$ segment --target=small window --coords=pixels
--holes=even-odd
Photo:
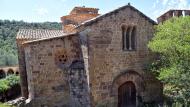
[[[123,42],[123,50],[135,50],[136,48],[136,27],[134,26],[130,26],[126,27],[122,27]]]
[[[66,51],[64,50],[58,50],[55,54],[55,60],[56,64],[65,64],[67,61],[68,60]]]

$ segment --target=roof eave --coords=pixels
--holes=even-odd
[[[110,12],[104,14],[96,17],[94,18],[84,22],[76,27],[77,28],[79,28],[83,26],[88,26],[94,23],[95,22],[96,22],[102,19],[103,18],[113,14],[114,13],[115,13],[126,8],[130,8],[136,11],[141,15],[147,19],[148,21],[154,25],[157,25],[157,22],[156,22],[144,14],[134,7],[128,4],[128,5],[123,6]]]
[[[40,39],[35,40],[27,41],[21,44],[29,44],[39,42],[46,41],[54,39],[57,39],[65,37],[77,35],[77,33],[69,33],[71,34],[66,34],[61,36],[53,37],[46,38]]]

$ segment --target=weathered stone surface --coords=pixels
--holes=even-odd
[[[67,50],[67,52],[71,51],[71,44],[74,42],[69,42],[69,44],[65,45],[64,46],[65,42],[68,42],[67,38],[64,40],[60,39],[56,40],[52,40],[49,44],[49,41],[41,42],[40,42],[36,44],[32,44],[25,48],[26,59],[28,62],[26,63],[27,67],[29,90],[30,94],[29,93],[29,98],[38,102],[39,100],[39,105],[50,106],[59,106],[63,104],[64,105],[69,105],[70,97],[70,93],[68,79],[68,75],[66,71],[61,69],[55,60],[59,60],[56,55],[61,51],[59,50]],[[75,53],[71,54],[68,54],[68,58],[71,59],[75,59],[74,55]],[[50,52],[53,56],[49,56]],[[38,45],[38,48],[33,46]],[[58,101],[61,104],[57,104]],[[76,39],[75,37],[71,40]],[[59,46],[59,47],[56,46],[60,45]],[[35,72],[38,71],[38,73]],[[48,48],[51,47],[53,48]],[[75,48],[77,47],[72,47]],[[37,58],[40,57],[42,58]]]
[[[26,41],[28,40],[25,39],[20,39],[22,40],[17,40],[18,54],[19,65],[20,77],[21,91],[23,97],[28,98],[28,92],[29,94],[28,90],[27,75],[26,70],[25,55],[24,50],[24,46],[22,44]]]
[[[88,86],[86,75],[85,68],[84,70],[84,65],[83,61],[78,62],[78,61],[76,62],[71,65],[69,73],[70,73],[69,79],[70,87],[70,88],[72,107],[90,107],[90,102]]]
[[[147,45],[149,41],[153,36],[154,31],[153,29],[154,23],[149,20],[141,13],[133,8],[124,7],[93,21],[93,24],[89,24],[84,26],[81,26],[75,29],[78,33],[72,35],[29,42],[24,44],[25,60],[29,94],[29,101],[28,105],[32,107],[91,107],[98,106],[103,104],[109,107],[117,107],[118,101],[118,88],[123,84],[129,81],[134,83],[136,91],[136,98],[141,97],[143,102],[150,102],[154,101],[157,102],[161,101],[162,95],[162,84],[144,69],[146,64],[155,57],[153,55],[148,49]],[[122,46],[123,40],[122,25],[129,26],[136,26],[135,50],[125,51]]]
[[[151,81],[146,75],[148,75],[144,69],[146,64],[153,58],[152,54],[148,49],[147,45],[149,40],[153,37],[153,32],[154,34],[153,27],[154,25],[141,16],[138,12],[128,8],[118,12],[107,17],[105,17],[93,24],[88,26],[78,28],[79,31],[83,31],[85,29],[89,29],[89,31],[86,35],[88,41],[86,47],[88,54],[88,60],[84,61],[88,62],[89,78],[90,90],[92,97],[93,105],[96,105],[103,101],[115,102],[117,106],[118,98],[118,87],[127,81],[131,81],[135,84],[137,92],[137,96],[143,97],[143,101],[149,101],[153,100],[156,101],[160,101],[162,97],[162,86],[159,81],[156,81],[155,78],[152,78],[155,82]],[[136,50],[132,51],[124,51],[122,48],[122,25],[131,26],[131,25],[136,26],[137,30],[136,35]],[[156,87],[158,94],[153,94],[151,90],[154,90]],[[86,53],[84,50],[83,52],[84,56]],[[126,73],[132,71],[135,73]],[[117,78],[120,74],[122,77]]]

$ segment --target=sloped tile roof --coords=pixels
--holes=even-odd
[[[111,15],[117,13],[122,10],[128,8],[129,8],[137,12],[138,13],[147,20],[154,25],[158,24],[153,20],[144,14],[134,7],[130,5],[130,3],[127,4],[129,5],[127,5],[120,7],[119,8],[114,10],[102,15],[96,17],[92,19],[86,21],[82,23],[78,26],[77,27],[77,28],[81,26],[87,26],[92,25],[92,24],[97,22],[98,21],[103,19],[103,18]]]
[[[88,7],[82,6],[84,7],[74,7],[73,11],[74,10],[76,9],[77,10],[100,10],[97,8]]]
[[[48,38],[52,37],[56,37],[66,35],[63,31],[64,30],[54,30],[40,29],[20,29],[17,34],[16,39],[34,39],[32,40],[37,39]]]
[[[84,11],[93,12],[91,14],[98,14],[98,10],[100,9],[96,8],[84,7],[74,7],[72,11],[71,10],[70,15],[73,14],[75,14],[79,12],[79,13],[83,11],[84,13]],[[95,12],[96,13],[94,13],[94,12]]]
[[[38,39],[32,40],[27,41],[22,44],[28,44],[35,43],[39,42],[52,40],[55,39],[59,39],[64,37],[73,36],[77,36],[77,33],[67,33],[69,34],[65,34],[60,36],[51,37]]]
[[[63,23],[66,19],[67,20],[74,22],[76,24],[80,24],[85,21],[93,18],[98,16],[100,14],[73,14],[69,15],[63,16],[62,15],[61,20]]]

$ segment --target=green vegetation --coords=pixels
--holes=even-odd
[[[19,95],[20,97],[20,77],[16,75],[10,75],[5,78],[3,79],[0,79],[0,102],[4,102],[17,98]]]
[[[6,104],[0,103],[0,107],[13,107],[15,106],[10,106]]]
[[[18,63],[17,52],[16,39],[16,34],[18,31],[18,30],[23,28],[26,29],[61,29],[61,24],[56,22],[52,22],[36,23],[28,23],[21,21],[14,21],[4,20],[0,20],[0,66],[9,66],[16,65]]]
[[[173,102],[177,102],[181,103],[184,107],[189,107],[190,103],[190,51],[190,18],[188,15],[187,17],[171,18],[173,19],[169,20],[162,24],[160,24],[156,27],[156,31],[155,36],[149,44],[149,48],[154,52],[158,53],[160,58],[154,62],[153,63],[151,67],[151,72],[152,70],[164,84],[165,90],[164,88],[164,92],[168,97],[172,98]]]
[[[5,78],[6,79],[1,79],[0,82],[0,93],[4,93],[5,92],[12,87],[16,86],[14,85],[19,85],[20,82],[19,81],[20,77],[15,75],[11,75]]]

